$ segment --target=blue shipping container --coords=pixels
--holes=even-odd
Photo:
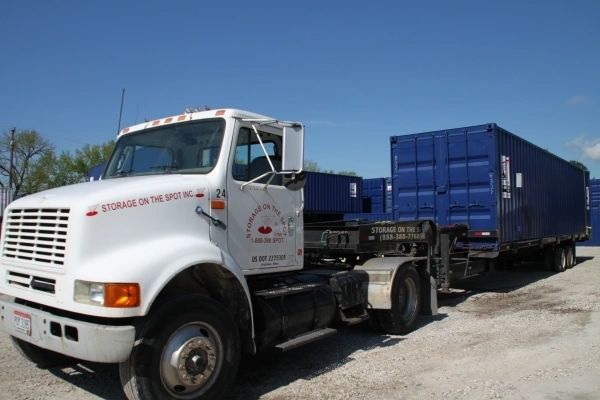
[[[590,216],[591,236],[589,240],[585,242],[581,243],[581,245],[588,246],[600,246],[600,179],[591,179],[589,186],[590,208]]]
[[[561,235],[585,236],[587,223],[586,196],[587,173],[545,150],[526,141],[492,123],[483,125],[391,137],[391,151],[394,218],[398,220],[431,219],[441,225],[468,223],[470,230],[470,236],[478,238],[479,247],[499,250],[509,243],[532,240]]]
[[[363,201],[363,212],[368,213],[385,213],[386,191],[386,185],[385,178],[372,178],[370,179],[363,179],[362,193]]]
[[[102,176],[104,172],[106,164],[106,162],[104,162],[92,167],[88,173],[88,180],[90,181],[99,180]]]
[[[362,177],[350,176],[313,172],[307,172],[306,181],[304,189],[304,213],[321,214],[332,214],[355,213],[362,212]]]
[[[364,221],[393,221],[393,213],[345,213],[344,216],[344,220],[349,221],[353,220]]]

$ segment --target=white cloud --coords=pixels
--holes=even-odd
[[[570,106],[579,106],[584,104],[590,101],[590,97],[583,95],[576,95],[571,97],[566,100],[566,104]]]
[[[582,158],[592,160],[600,161],[600,138],[593,138],[591,139],[584,136],[579,136],[572,140],[569,144],[579,149],[581,153]]]

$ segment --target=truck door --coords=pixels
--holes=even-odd
[[[282,175],[270,175],[250,184],[249,181],[270,171],[272,165],[277,171],[281,171],[281,161],[283,144],[282,130],[275,127],[263,125],[254,130],[251,124],[238,121],[234,136],[234,145],[230,156],[228,178],[228,249],[244,271],[265,269],[274,270],[302,266],[302,252],[300,236],[302,232],[301,191],[291,191],[282,186]],[[258,140],[257,132],[263,144]]]

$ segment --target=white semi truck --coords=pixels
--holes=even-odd
[[[239,110],[227,109],[188,113],[155,120],[122,130],[101,181],[84,183],[45,191],[14,201],[6,210],[2,228],[0,272],[0,325],[23,355],[42,368],[83,360],[118,364],[125,394],[131,399],[219,399],[234,381],[241,355],[272,347],[284,351],[335,333],[336,326],[354,324],[369,319],[384,332],[399,334],[411,331],[419,314],[436,314],[436,287],[451,274],[452,265],[447,244],[461,232],[462,227],[440,230],[430,221],[371,223],[367,224],[327,223],[303,225],[303,126]],[[457,258],[453,266],[467,270],[466,263]]]

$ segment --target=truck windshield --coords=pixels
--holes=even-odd
[[[206,174],[214,168],[219,156],[225,124],[223,119],[196,121],[166,126],[122,136],[117,142],[105,172],[104,179],[127,176],[156,174],[181,173]]]

